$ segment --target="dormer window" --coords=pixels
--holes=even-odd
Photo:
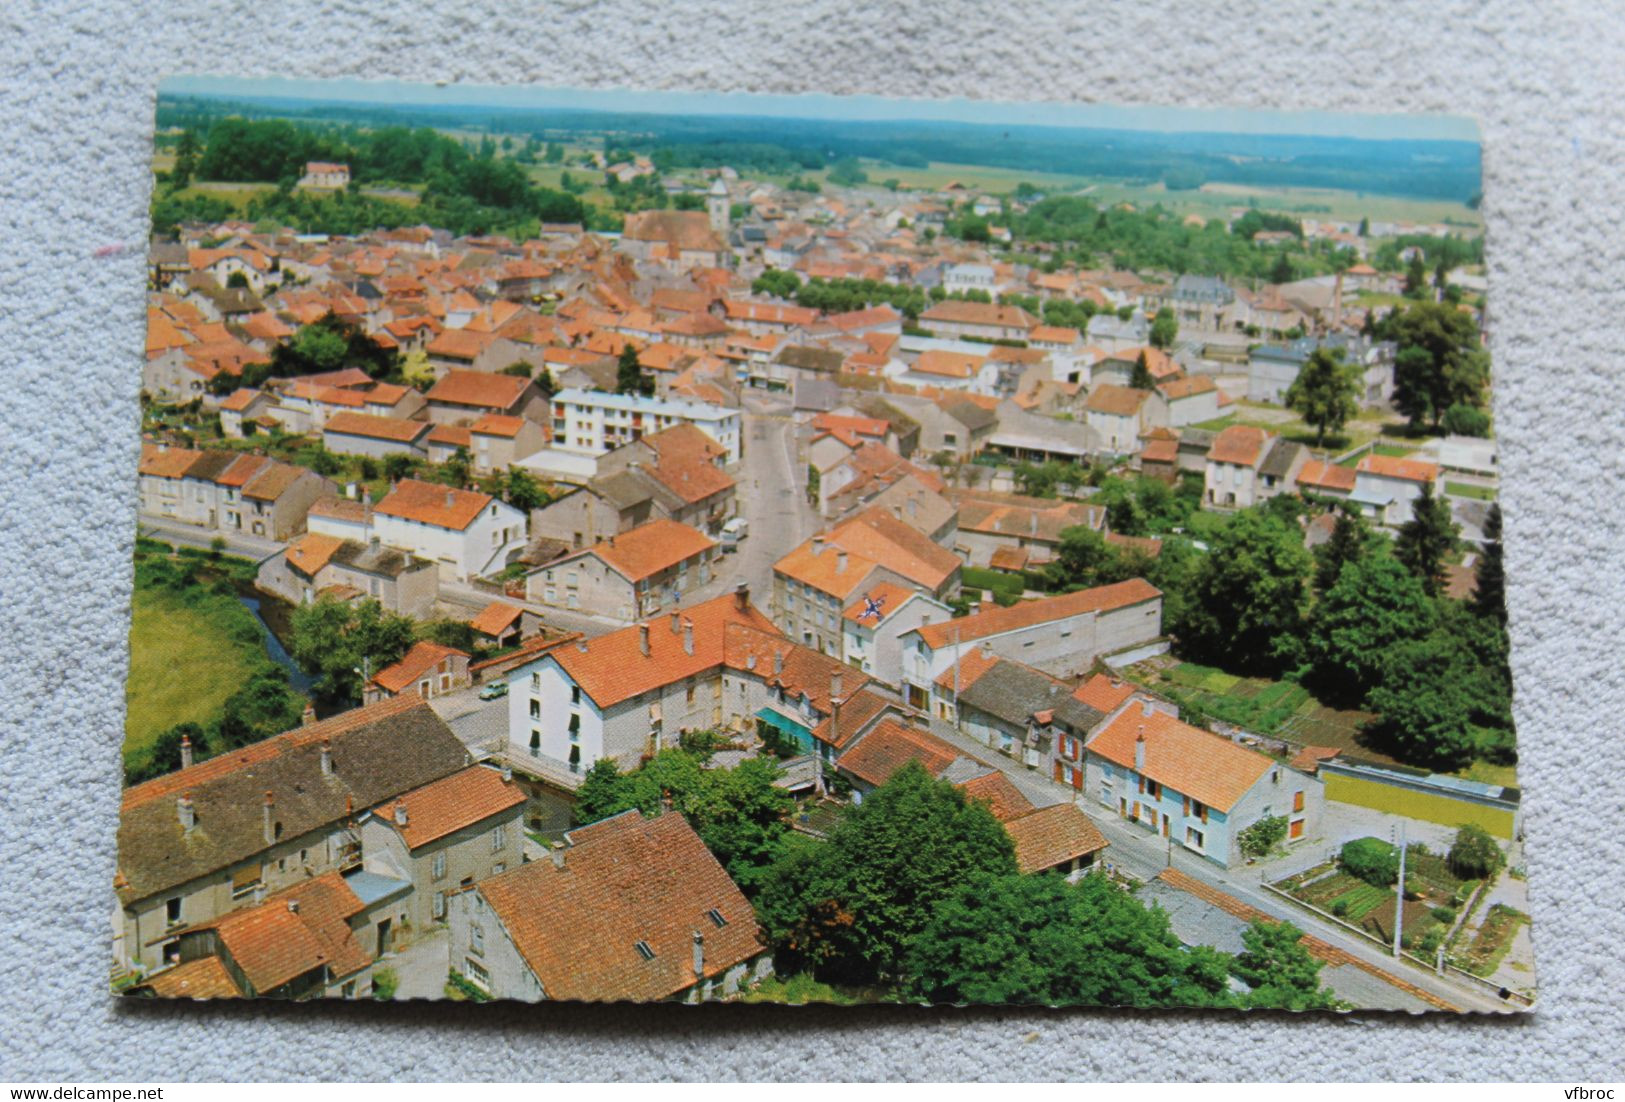
[[[651,946],[646,941],[640,940],[636,942],[634,947],[641,959],[645,961],[651,961],[655,958],[655,954]]]
[[[717,908],[708,910],[707,915],[716,928],[722,928],[728,925],[728,921]]]

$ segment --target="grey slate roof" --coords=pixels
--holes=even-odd
[[[332,556],[330,561],[357,571],[380,576],[394,578],[412,569],[427,565],[427,561],[381,544],[376,547],[353,540],[345,540]]]
[[[1070,692],[1065,687],[1045,674],[1018,662],[1006,660],[998,662],[979,677],[958,696],[961,706],[967,705],[1012,725],[1025,725],[1034,712],[1060,707],[1062,701],[1071,700]]]
[[[272,819],[284,841],[321,829],[335,827],[352,816],[467,766],[468,751],[429,705],[415,696],[398,696],[275,736],[128,789],[124,794],[118,832],[118,896],[126,904],[239,865],[267,849],[264,818],[266,792],[273,794]],[[189,794],[196,816],[194,828],[185,831],[179,818],[177,800]],[[321,770],[322,742],[330,742],[334,769],[328,775]]]
[[[1268,453],[1260,464],[1259,471],[1261,475],[1283,479],[1289,472],[1299,456],[1306,451],[1303,445],[1277,437],[1273,443]]]
[[[843,354],[837,351],[806,346],[790,345],[782,349],[775,358],[775,363],[799,369],[838,374],[845,361]]]

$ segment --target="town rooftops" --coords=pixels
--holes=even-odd
[[[1035,317],[1020,307],[950,299],[935,304],[920,315],[921,323],[942,322],[994,326],[1030,330],[1038,323]]]
[[[742,623],[725,623],[724,628],[723,664],[729,669],[755,674],[768,684],[779,686],[788,698],[795,700],[805,697],[821,715],[831,713],[831,695],[839,678],[841,697],[846,697],[872,682],[870,677],[835,658],[794,642],[775,632],[768,632]]]
[[[911,761],[918,762],[934,778],[962,755],[954,746],[928,733],[888,717],[883,720],[836,760],[837,767],[871,785],[881,786]]]
[[[1113,611],[1160,598],[1161,592],[1141,577],[1113,584],[1031,601],[1025,601],[1006,607],[985,607],[964,617],[914,629],[924,642],[933,649],[965,643],[1078,615]]]
[[[1271,436],[1261,428],[1245,425],[1232,425],[1225,428],[1215,437],[1208,453],[1208,461],[1246,467],[1256,467]]]
[[[520,607],[501,601],[494,601],[488,605],[470,621],[470,627],[475,633],[495,638],[503,635],[521,618],[523,611]]]
[[[1348,493],[1352,492],[1356,483],[1357,475],[1354,469],[1329,462],[1318,460],[1308,460],[1300,470],[1296,480],[1299,485],[1322,491]]]
[[[121,898],[127,903],[239,864],[269,847],[265,824],[268,807],[274,834],[287,840],[340,821],[347,816],[464,767],[468,751],[427,703],[413,695],[386,699],[243,747],[129,788],[124,792],[118,832]],[[188,831],[176,806],[181,797],[189,797],[195,824]],[[330,770],[322,769],[324,747],[330,751]]]
[[[400,693],[422,677],[430,673],[446,659],[457,656],[470,657],[464,651],[427,640],[418,640],[399,661],[380,670],[372,679],[373,683],[392,695]]]
[[[1367,474],[1383,478],[1419,483],[1436,483],[1441,472],[1438,464],[1421,460],[1370,453],[1361,458],[1356,469],[1357,474]]]
[[[550,1000],[663,1000],[765,952],[751,905],[680,814],[669,813],[647,820],[636,810],[569,832],[561,861],[537,860],[482,881],[473,889],[481,894]],[[702,964],[699,976],[694,968],[697,943]]]
[[[627,580],[633,582],[642,581],[717,546],[716,542],[690,526],[666,518],[658,518],[612,537],[579,553],[597,557]]]
[[[430,526],[457,531],[464,531],[494,499],[488,494],[448,487],[442,484],[430,483],[415,479],[402,479],[375,507],[375,514],[395,517]]]
[[[974,378],[986,362],[985,356],[936,348],[931,348],[921,353],[911,369],[915,372],[960,379]]]
[[[454,369],[447,372],[426,394],[427,401],[504,412],[515,407],[531,385],[531,380],[518,376]]]
[[[431,427],[427,421],[416,421],[345,411],[331,415],[324,427],[324,433],[359,436],[379,440],[415,444]]]
[[[324,966],[333,981],[359,972],[372,962],[349,923],[365,906],[335,869],[304,882],[273,894],[256,906],[231,912],[195,928],[215,930],[223,948],[257,994],[264,994]]]
[[[731,622],[743,623],[771,633],[778,629],[740,593],[721,596],[679,611],[675,630],[668,615],[569,645],[550,648],[543,657],[554,661],[602,709],[720,665],[724,654],[724,624]],[[686,624],[692,624],[692,652],[685,646]]]
[[[1271,758],[1241,746],[1224,737],[1183,723],[1174,716],[1146,705],[1127,707],[1087,743],[1087,750],[1220,811],[1228,812],[1260,778],[1279,765]],[[1144,736],[1144,768],[1136,768],[1137,742]]]
[[[1145,402],[1151,395],[1151,391],[1103,383],[1093,388],[1085,404],[1085,409],[1090,412],[1123,417],[1137,416]]]
[[[373,814],[399,833],[409,849],[417,849],[520,806],[526,802],[525,793],[514,781],[488,765],[475,765],[403,794],[373,809]]]
[[[1135,691],[1134,685],[1115,676],[1102,673],[1094,675],[1076,689],[1073,694],[1073,698],[1104,715],[1109,715],[1124,703]]]
[[[1106,838],[1082,810],[1070,803],[1059,803],[1035,810],[1005,822],[1004,827],[1013,842],[1018,869],[1023,873],[1039,872],[1100,851],[1108,845]]]

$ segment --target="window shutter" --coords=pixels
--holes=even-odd
[[[1200,819],[1205,825],[1208,821],[1208,807],[1204,804],[1201,809]]]
[[[1137,779],[1138,783],[1138,791],[1143,794],[1146,789],[1146,783],[1144,775],[1138,775]]]
[[[1183,799],[1183,815],[1188,816],[1190,813],[1190,798],[1186,795]]]

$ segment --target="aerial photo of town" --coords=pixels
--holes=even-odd
[[[1511,706],[1477,128],[1466,120],[183,78],[157,97],[122,802],[113,916],[111,988],[128,998],[993,1003],[1318,1011],[1521,1012],[1536,996]]]

